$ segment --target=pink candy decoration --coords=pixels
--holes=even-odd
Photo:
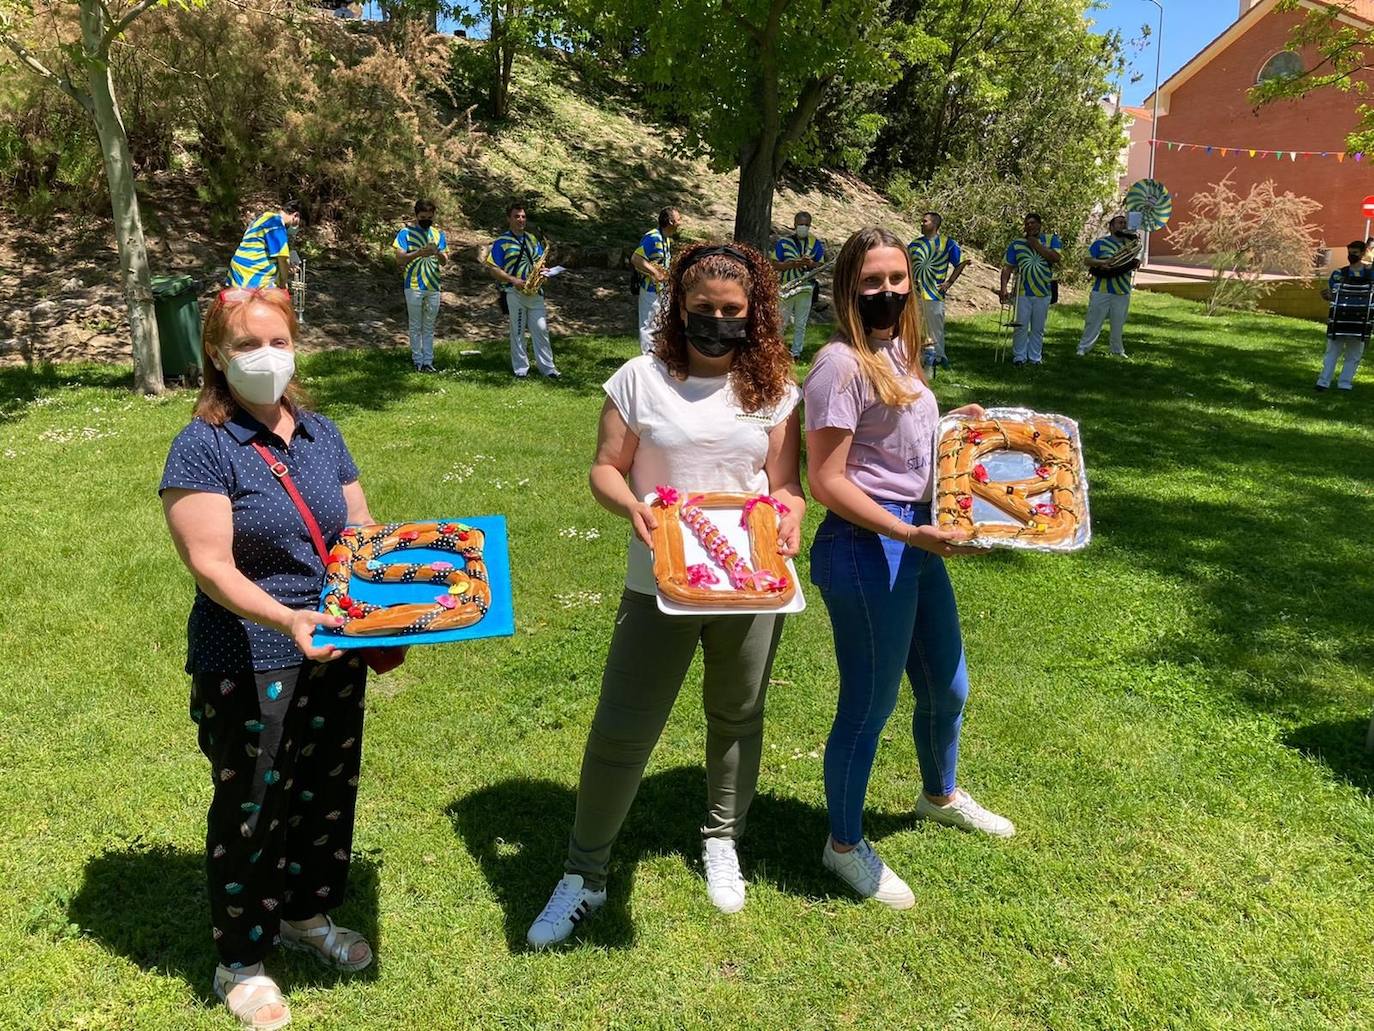
[[[981,463],[974,466],[972,473],[974,480],[980,483],[987,483],[989,480],[989,474],[986,468]]]
[[[454,567],[450,562],[440,560],[430,563],[431,568],[435,571],[440,572],[446,572],[451,571]]]
[[[765,570],[760,570],[749,573],[746,579],[755,589],[761,589],[771,591],[781,591],[786,589],[788,585],[787,577],[778,577]]]
[[[711,585],[718,583],[719,579],[705,563],[699,563],[687,567],[686,572],[688,585],[694,588]]]
[[[446,593],[439,596],[434,600],[444,609],[455,609],[457,604],[455,599],[449,594]]]
[[[751,511],[759,504],[766,504],[775,509],[779,516],[785,516],[790,510],[785,504],[768,495],[762,495],[749,499],[743,506],[740,527],[746,527]]]
[[[665,505],[672,505],[677,503],[679,499],[679,491],[671,486],[661,485],[655,486],[655,493],[659,501]]]
[[[1054,504],[1050,503],[1039,503],[1034,506],[1034,512],[1039,515],[1050,517],[1057,515],[1058,511],[1058,507]]]

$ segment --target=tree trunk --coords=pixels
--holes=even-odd
[[[127,135],[113,90],[107,48],[102,42],[106,26],[98,0],[82,0],[80,15],[91,112],[100,142],[110,195],[120,265],[121,283],[128,311],[133,352],[135,389],[148,394],[162,393],[163,385],[159,340],[154,310],[148,256],[135,189]]]
[[[767,253],[771,234],[774,191],[776,181],[775,158],[776,140],[766,138],[751,145],[741,159],[734,236],[735,241],[747,243]]]

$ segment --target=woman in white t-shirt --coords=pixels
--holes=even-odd
[[[799,472],[799,393],[780,331],[776,278],[764,256],[746,245],[686,247],[674,264],[656,331],[656,351],[630,360],[608,380],[590,486],[599,503],[632,523],[625,591],[617,614],[600,697],[587,741],[565,874],[527,935],[536,949],[566,940],[580,920],[604,903],[610,853],[699,644],[703,652],[708,808],[702,831],[708,898],[725,913],[743,908],[745,887],[735,847],[754,794],[761,756],[764,698],[784,618],[778,614],[666,615],[658,611],[650,548],[656,518],[645,498],[660,484],[688,490],[768,493],[784,505],[778,551],[789,557],[797,553],[804,505]]]

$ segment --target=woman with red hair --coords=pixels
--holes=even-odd
[[[655,515],[644,499],[660,484],[691,490],[770,494],[784,505],[778,549],[786,557],[796,554],[804,505],[799,474],[800,425],[795,409],[799,396],[778,315],[776,278],[765,257],[747,245],[694,245],[681,252],[673,266],[655,330],[655,352],[631,359],[608,380],[589,485],[599,504],[628,520],[632,528],[626,584],[615,623],[598,704],[585,750],[565,874],[528,933],[529,944],[540,949],[566,940],[582,919],[605,902],[610,853],[699,645],[704,659],[703,698],[706,715],[707,814],[702,830],[708,898],[724,913],[742,909],[745,889],[736,849],[755,790],[761,757],[765,692],[784,617],[778,614],[667,615],[658,611],[651,555]]]
[[[332,544],[347,524],[372,522],[353,460],[335,424],[310,410],[294,380],[297,324],[288,293],[276,287],[222,290],[205,316],[204,335],[205,380],[192,421],[173,441],[159,489],[172,538],[197,587],[188,623],[187,671],[191,677],[190,717],[199,725],[199,746],[210,761],[213,798],[208,815],[206,854],[213,936],[220,959],[213,986],[245,1028],[282,1028],[291,1017],[276,983],[263,972],[262,959],[277,942],[310,952],[337,969],[354,972],[372,963],[372,949],[359,933],[335,926],[327,914],[343,900],[349,867],[360,760],[366,668],[332,648],[317,648],[310,641],[317,626],[343,622],[315,610],[325,573],[312,534]],[[285,486],[292,483],[317,526],[311,527]]]

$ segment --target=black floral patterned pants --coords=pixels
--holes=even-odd
[[[208,816],[206,851],[213,934],[222,964],[232,968],[255,964],[279,941],[279,920],[304,920],[341,904],[349,870],[361,752],[367,668],[354,656],[323,663],[310,662],[275,671],[193,675],[190,716],[199,726],[199,746],[211,762],[214,793]]]

